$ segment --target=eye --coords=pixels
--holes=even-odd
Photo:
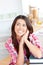
[[[17,23],[17,25],[20,25],[20,23]]]
[[[26,25],[27,24],[23,24],[24,28]]]

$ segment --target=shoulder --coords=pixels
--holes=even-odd
[[[30,34],[29,38],[31,43],[35,45],[40,45],[40,42],[37,36],[33,33],[31,34]]]
[[[12,38],[11,37],[7,39],[6,43],[11,44],[12,42]]]
[[[11,37],[9,38],[8,39],[5,44],[5,46],[10,52],[11,50],[11,54],[13,49],[14,50],[15,49],[12,43],[12,38]]]
[[[8,38],[5,44],[5,47],[7,47],[11,45],[12,47],[12,38],[10,38],[12,37]]]
[[[32,35],[31,33],[29,37],[31,41],[33,38],[34,40],[38,40],[38,38],[35,33],[32,33]]]

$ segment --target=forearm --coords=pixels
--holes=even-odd
[[[24,63],[24,55],[23,46],[20,44],[19,48],[19,52],[16,65],[23,65]]]
[[[42,57],[41,51],[38,47],[34,45],[30,42],[27,40],[26,39],[26,44],[30,51],[35,57],[40,58]]]

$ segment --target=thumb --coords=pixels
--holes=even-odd
[[[29,34],[29,31],[27,29],[27,34]]]
[[[26,36],[28,37],[29,31],[27,30]]]

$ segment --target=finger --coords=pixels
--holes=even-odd
[[[28,36],[29,32],[27,29],[27,34]]]

